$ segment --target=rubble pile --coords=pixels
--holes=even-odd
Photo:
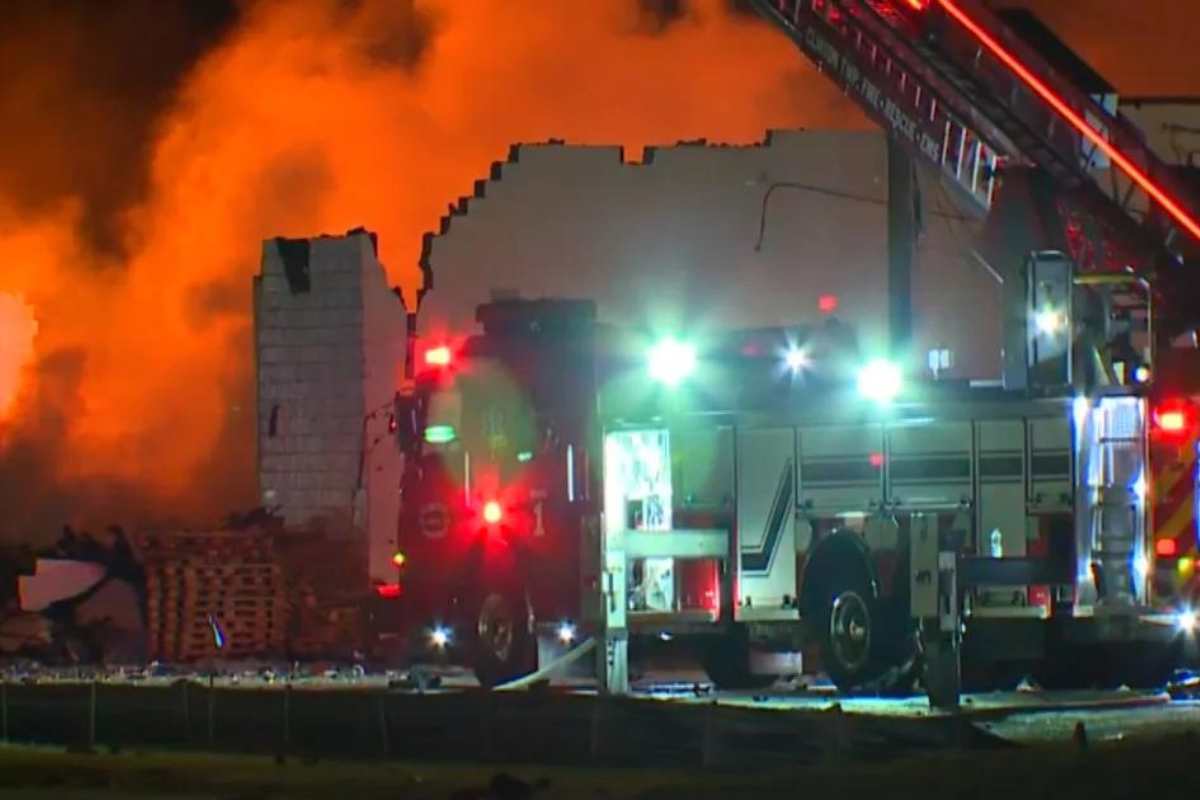
[[[129,540],[121,528],[113,525],[98,536],[66,526],[53,546],[42,551],[0,554],[0,655],[32,657],[43,663],[123,662],[132,664],[145,658],[144,577]]]
[[[27,658],[44,665],[137,665],[153,661],[182,664],[243,659],[354,660],[362,653],[367,636],[364,603],[368,585],[365,538],[348,524],[290,528],[270,509],[257,509],[201,531],[176,529],[138,532],[129,537],[116,525],[97,536],[65,527],[56,545],[42,551],[0,552],[0,658]]]

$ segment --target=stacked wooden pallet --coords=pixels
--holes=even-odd
[[[239,658],[282,654],[284,650],[288,619],[288,608],[281,568],[277,563],[271,534],[255,530],[163,533],[142,535],[137,542],[146,572],[148,647],[151,657],[164,661],[183,662],[215,658]]]

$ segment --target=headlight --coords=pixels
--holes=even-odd
[[[452,638],[450,629],[440,626],[435,626],[430,633],[430,643],[437,649],[443,649],[449,645]]]

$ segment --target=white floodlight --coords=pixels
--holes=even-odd
[[[857,385],[859,393],[865,398],[883,404],[890,403],[900,393],[903,382],[902,373],[898,365],[886,359],[875,359],[862,368],[859,373]]]
[[[669,387],[675,387],[692,374],[696,365],[696,352],[693,346],[673,338],[666,338],[655,344],[649,353],[648,365],[651,378]]]

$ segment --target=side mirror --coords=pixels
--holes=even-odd
[[[395,399],[392,419],[397,442],[401,450],[406,453],[414,451],[421,440],[421,433],[422,425],[419,398],[415,395],[402,395],[398,394]]]

